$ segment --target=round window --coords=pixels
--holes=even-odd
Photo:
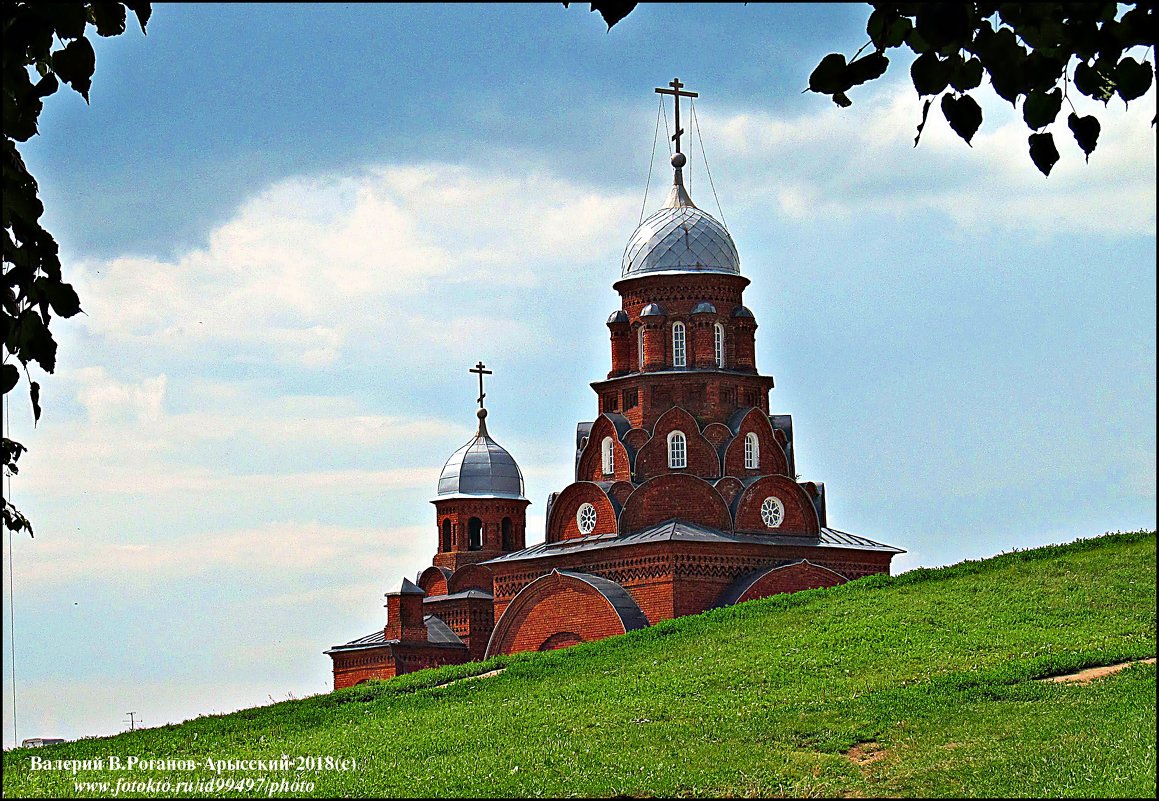
[[[784,508],[782,503],[777,497],[768,497],[762,502],[761,509],[761,516],[763,521],[768,528],[776,528],[780,526],[784,519]]]
[[[579,507],[576,517],[577,523],[581,534],[589,534],[595,529],[597,520],[597,513],[595,507],[589,503],[584,503]]]

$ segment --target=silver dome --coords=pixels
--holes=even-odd
[[[711,302],[705,301],[701,301],[694,307],[692,312],[693,314],[702,313],[715,314],[717,311],[715,307]]]
[[[703,272],[740,274],[739,256],[732,238],[722,225],[710,215],[696,207],[684,189],[678,170],[677,183],[673,186],[665,206],[644,220],[631,236],[623,255],[622,274],[624,278],[653,272]]]
[[[645,305],[642,310],[640,315],[641,317],[652,316],[665,316],[666,312],[661,305],[653,302]]]
[[[480,430],[473,439],[452,454],[443,468],[439,479],[438,498],[461,496],[524,499],[524,486],[522,474],[512,456],[489,436],[485,424],[480,418]]]
[[[626,323],[630,321],[625,311],[621,309],[622,310],[617,310],[610,315],[607,321],[607,324],[612,325],[611,324]]]
[[[751,311],[747,307],[740,305],[735,308],[730,315],[734,318],[750,318],[755,319],[755,317]]]

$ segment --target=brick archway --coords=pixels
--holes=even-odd
[[[583,641],[598,640],[648,626],[647,618],[631,596],[622,586],[607,579],[579,572],[554,570],[525,586],[509,604],[497,623],[488,644],[486,656],[564,647]]]
[[[714,606],[719,607],[767,597],[778,594],[840,585],[848,581],[847,577],[831,569],[803,559],[794,563],[759,569],[741,576],[722,592]]]

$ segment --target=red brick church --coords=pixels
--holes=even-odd
[[[480,386],[477,434],[446,461],[436,490],[433,564],[388,594],[385,628],[330,650],[335,689],[426,668],[522,651],[554,649],[620,634],[667,619],[784,592],[835,585],[866,575],[889,572],[891,558],[902,550],[828,527],[824,485],[797,477],[791,416],[771,413],[769,400],[774,378],[758,373],[755,361],[756,319],[741,297],[749,280],[741,274],[737,248],[723,225],[694,204],[683,183],[679,99],[691,96],[677,80],[661,91],[677,101],[673,184],[663,206],[639,225],[624,250],[620,280],[613,285],[623,303],[608,319],[612,365],[606,379],[591,384],[598,398],[598,418],[577,426],[574,482],[548,498],[545,541],[526,546],[524,484],[516,460],[489,435],[483,403],[483,364],[476,365]]]

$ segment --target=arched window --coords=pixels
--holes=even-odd
[[[673,431],[668,438],[668,460],[669,468],[673,469],[684,468],[687,466],[687,456],[686,437],[681,431]]]
[[[725,333],[724,326],[719,322],[714,325],[714,347],[715,363],[718,368],[724,368],[725,364]]]
[[[756,469],[759,465],[759,443],[757,435],[751,432],[745,436],[745,469]]]
[[[444,552],[448,552],[452,550],[452,524],[450,518],[444,518],[442,525],[442,549]]]
[[[602,472],[606,475],[610,475],[614,473],[614,445],[612,437],[608,436],[602,440]]]
[[[482,533],[483,525],[481,519],[476,517],[471,517],[468,522],[468,549],[474,551],[483,549],[483,540]]]
[[[686,367],[686,335],[684,323],[679,322],[674,322],[672,328],[673,367]]]
[[[502,521],[502,549],[506,551],[511,551],[516,549],[513,531],[513,526],[510,517],[504,517]]]
[[[643,371],[645,363],[644,330],[645,332],[644,326],[640,326],[637,331],[638,364],[638,371]]]

